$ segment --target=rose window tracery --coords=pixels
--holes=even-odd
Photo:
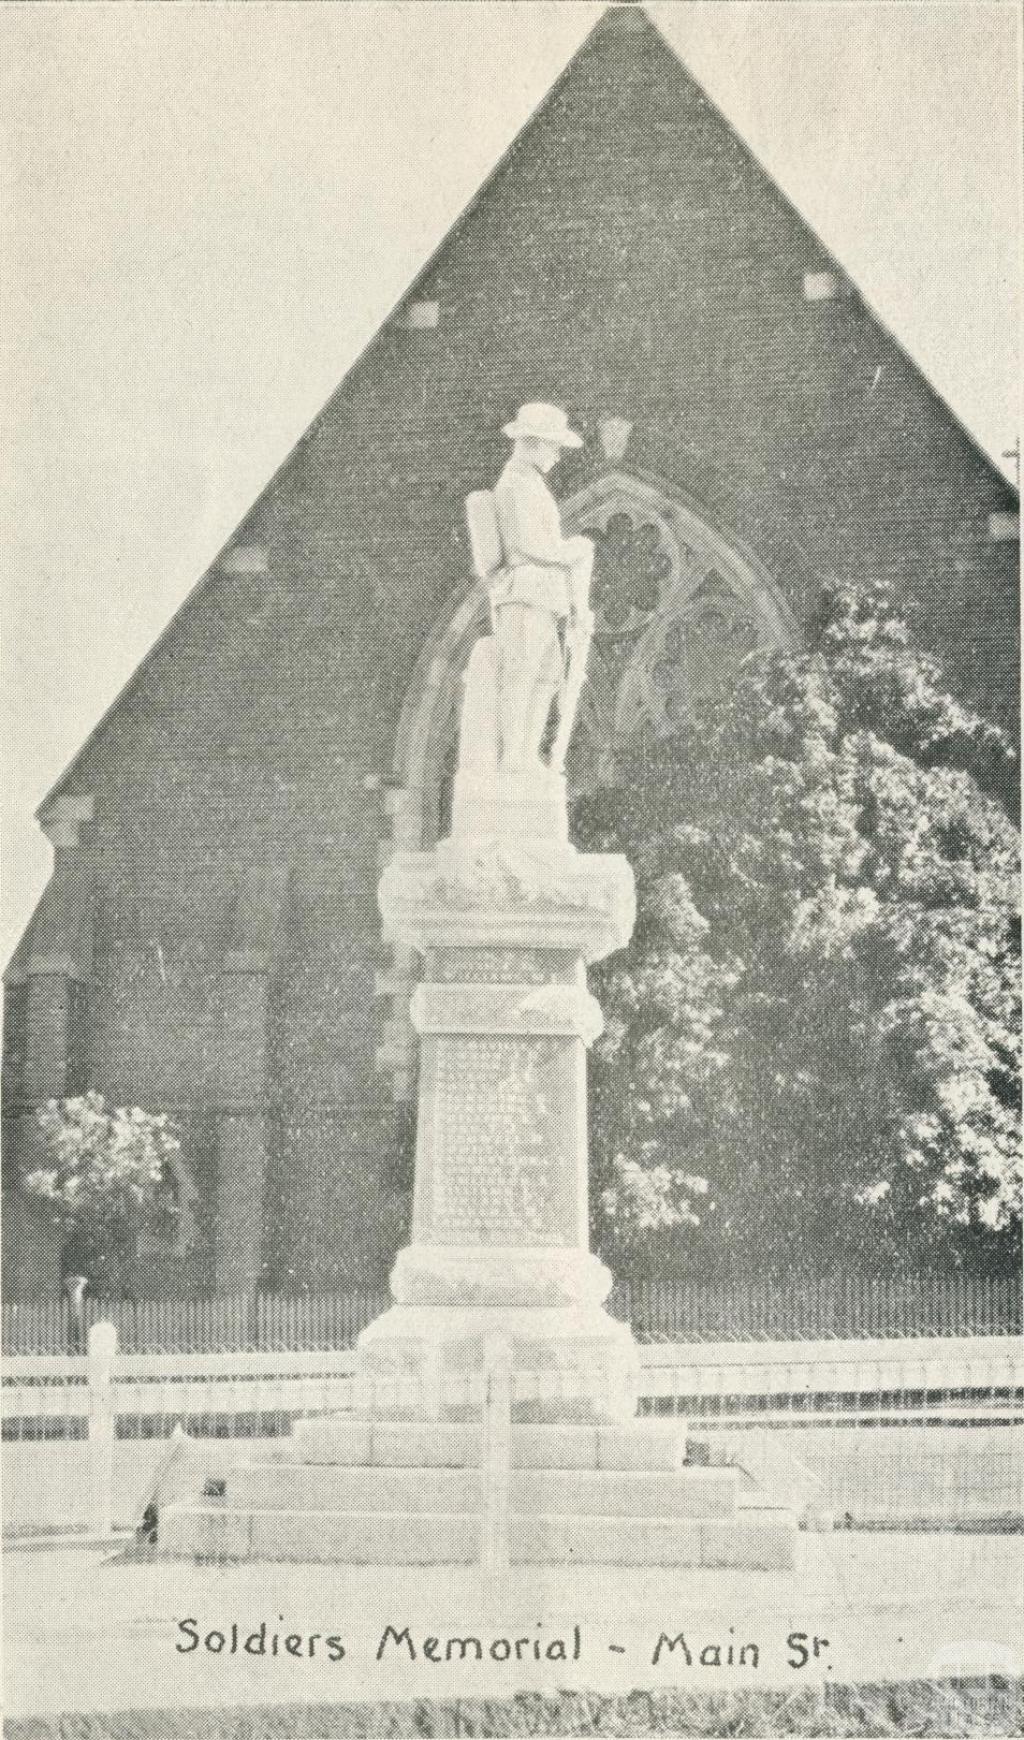
[[[591,599],[595,614],[595,634],[605,640],[634,635],[644,627],[659,604],[663,589],[674,573],[673,553],[667,545],[662,527],[618,510],[609,517],[603,529],[598,525],[585,528],[595,541],[595,557]]]
[[[678,611],[655,625],[638,650],[637,657],[621,687],[616,716],[616,732],[620,739],[628,739],[645,723],[663,735],[679,727],[693,703],[721,696],[737,677],[742,667],[769,645],[755,614],[716,572],[711,573]]]
[[[793,640],[766,576],[762,579],[689,509],[640,480],[618,475],[601,481],[564,509],[566,524],[594,539],[595,557],[592,601],[597,623],[590,658],[590,709],[579,717],[573,785],[581,790],[612,771],[616,753],[643,727],[663,735],[679,728],[692,703],[724,692],[746,662],[760,651]]]
[[[595,615],[594,635],[588,663],[588,677],[567,766],[570,793],[574,796],[613,776],[613,739],[617,689],[641,637],[681,579],[684,556],[668,527],[644,502],[634,503],[614,493],[595,503],[574,521],[572,530],[583,532],[594,541],[595,553],[591,600]]]

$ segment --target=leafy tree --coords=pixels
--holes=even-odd
[[[108,1108],[101,1094],[91,1092],[61,1101],[51,1100],[36,1113],[49,1155],[49,1162],[26,1175],[23,1188],[53,1207],[68,1241],[68,1260],[98,1289],[109,1289],[117,1285],[141,1223],[177,1215],[177,1203],[168,1188],[168,1159],[181,1148],[167,1115],[150,1115],[138,1108]]]
[[[1013,758],[1005,736],[947,694],[938,665],[917,649],[884,588],[835,593],[808,654],[773,656],[749,667],[725,699],[698,706],[678,737],[642,740],[622,770],[621,784],[582,801],[576,824],[590,848],[625,850],[638,874],[638,921],[630,950],[601,967],[595,986],[607,1018],[592,1074],[595,1219],[598,1243],[628,1265],[631,1254],[720,1271],[757,1261],[762,1270],[847,1260],[891,1266],[936,1257],[1001,1262],[1014,1246],[1020,1219],[1018,834],[1000,794],[1013,789]]]

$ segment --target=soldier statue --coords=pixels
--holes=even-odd
[[[558,700],[558,722],[547,767],[561,774],[573,727],[593,628],[589,596],[594,544],[584,536],[563,536],[558,505],[545,480],[565,449],[581,447],[582,438],[571,430],[564,411],[547,403],[525,404],[503,432],[515,445],[493,492],[475,492],[466,503],[476,574],[488,597],[492,621],[497,735],[501,768],[515,772],[546,771],[541,752],[554,701]]]

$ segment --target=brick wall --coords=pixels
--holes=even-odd
[[[565,404],[589,442],[559,473],[567,496],[605,469],[595,430],[611,414],[634,423],[625,465],[682,487],[774,574],[798,621],[807,622],[830,575],[891,576],[921,641],[945,660],[955,689],[1012,728],[1017,720],[1016,549],[987,539],[988,514],[1016,506],[1012,493],[854,293],[808,303],[803,274],[837,268],[640,14],[618,11],[599,27],[412,292],[441,305],[435,330],[388,324],[305,436],[233,541],[261,553],[245,573],[214,569],[71,771],[65,790],[95,794],[95,821],[81,833],[99,888],[89,1049],[94,1086],[156,1106],[215,1107],[214,1057],[223,1025],[220,978],[231,901],[245,871],[266,864],[291,872],[287,951],[274,969],[273,1034],[262,1095],[267,1122],[263,1256],[268,1277],[323,1284],[376,1278],[400,1230],[402,1201],[383,1187],[395,1145],[387,1082],[372,1067],[379,1031],[372,981],[383,963],[376,903],[379,840],[388,832],[376,783],[389,776],[399,713],[417,654],[444,600],[467,578],[460,505],[467,490],[493,480],[506,454],[499,427],[522,400],[542,396]]]

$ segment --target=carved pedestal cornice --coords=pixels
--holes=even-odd
[[[625,857],[607,854],[581,855],[569,848],[541,855],[504,847],[473,860],[457,860],[442,848],[432,853],[400,853],[390,862],[381,880],[379,898],[386,941],[407,943],[424,953],[430,948],[480,945],[568,950],[593,963],[627,944],[635,919],[634,875]]]

